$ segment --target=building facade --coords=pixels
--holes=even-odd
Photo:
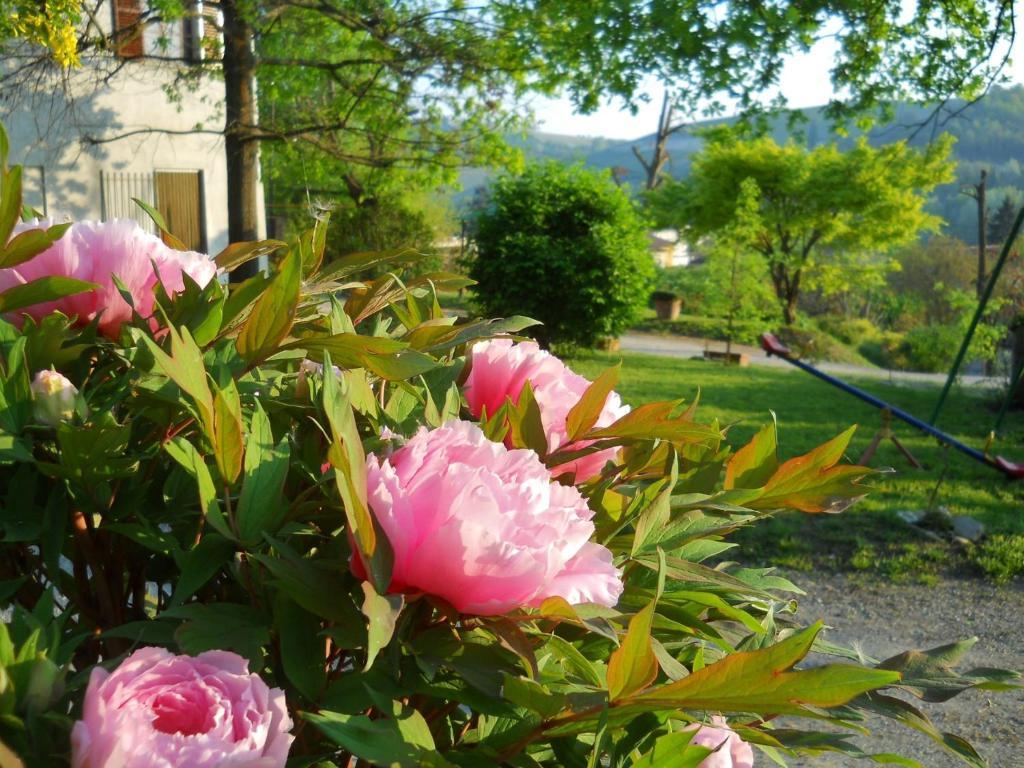
[[[152,231],[153,224],[132,198],[143,200],[161,212],[170,231],[192,249],[213,254],[228,244],[226,160],[223,137],[223,84],[196,66],[206,57],[219,57],[219,27],[216,13],[198,8],[193,18],[162,23],[143,11],[144,0],[104,0],[89,20],[115,41],[108,49],[83,56],[82,66],[60,76],[59,88],[54,83],[24,84],[0,94],[0,117],[7,129],[11,145],[10,163],[24,165],[24,202],[54,220],[133,218]],[[9,69],[17,62],[3,61],[0,65]],[[264,219],[260,194],[260,221]]]

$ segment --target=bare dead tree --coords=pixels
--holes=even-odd
[[[640,163],[645,173],[645,189],[650,190],[657,188],[663,179],[665,168],[670,159],[667,143],[670,137],[688,127],[688,122],[674,122],[675,103],[667,89],[664,94],[653,148],[649,160],[635,145],[631,148],[634,155]]]

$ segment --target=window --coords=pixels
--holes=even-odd
[[[189,250],[205,252],[206,244],[203,210],[204,209],[202,175],[202,171],[157,171],[153,174],[156,207],[165,220],[169,231],[183,242]]]
[[[133,198],[141,200],[150,205],[154,205],[153,175],[149,173],[115,172],[101,172],[101,218],[105,221],[116,219],[134,219],[148,232],[155,233],[156,229],[148,215],[134,202]]]
[[[188,60],[197,62],[208,59],[218,59],[221,55],[221,14],[217,9],[197,2],[192,8],[192,12],[183,22],[183,44],[185,56]]]
[[[188,249],[202,252],[206,250],[205,207],[202,171],[159,170],[152,172],[102,172],[101,179],[102,218],[108,221],[114,219],[135,219],[147,232],[156,233],[156,229],[150,218],[133,200],[138,199],[152,206],[162,215],[170,232],[184,243]]]

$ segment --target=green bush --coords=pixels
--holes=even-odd
[[[654,265],[649,249],[645,223],[626,194],[607,176],[577,166],[567,167],[553,162],[531,166],[520,176],[504,176],[495,182],[488,205],[475,218],[477,254],[470,267],[470,277],[478,282],[474,289],[484,314],[508,316],[522,313],[545,323],[535,334],[543,344],[561,342],[592,347],[604,338],[618,336],[640,316],[653,283]]]
[[[816,319],[820,329],[854,350],[865,359],[875,365],[888,368],[908,368],[901,354],[900,349],[904,342],[904,334],[880,329],[867,318],[849,318],[838,316],[823,316]]]
[[[903,341],[893,355],[892,367],[905,369],[934,372],[943,372],[949,370],[966,333],[966,321],[951,324],[927,326],[913,329],[905,334]],[[968,351],[967,360],[993,361],[996,357],[999,341],[1004,331],[1001,327],[982,324],[977,327]]]

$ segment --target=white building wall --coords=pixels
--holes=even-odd
[[[26,203],[39,207],[39,176],[45,188],[46,215],[56,220],[99,219],[104,215],[101,174],[137,174],[140,178],[158,171],[201,171],[205,237],[208,252],[215,254],[228,244],[226,160],[223,137],[213,133],[223,127],[223,83],[210,79],[194,91],[179,87],[180,100],[172,103],[164,89],[173,83],[177,68],[173,63],[137,59],[121,61],[121,69],[107,82],[97,86],[97,69],[87,61],[69,76],[68,97],[63,89],[43,89],[33,94],[18,94],[12,105],[0,104],[0,117],[7,129],[11,145],[10,163],[27,165]],[[180,56],[180,27],[160,30],[147,27],[144,42],[147,53],[169,56]],[[124,136],[118,140],[90,146],[82,141],[83,136],[106,137]],[[148,216],[134,206],[126,206],[126,213],[149,227]],[[162,51],[156,45],[161,32],[172,45]],[[263,195],[259,195],[259,222],[264,223]],[[109,8],[99,18],[113,18]],[[196,133],[197,126],[212,133]]]

